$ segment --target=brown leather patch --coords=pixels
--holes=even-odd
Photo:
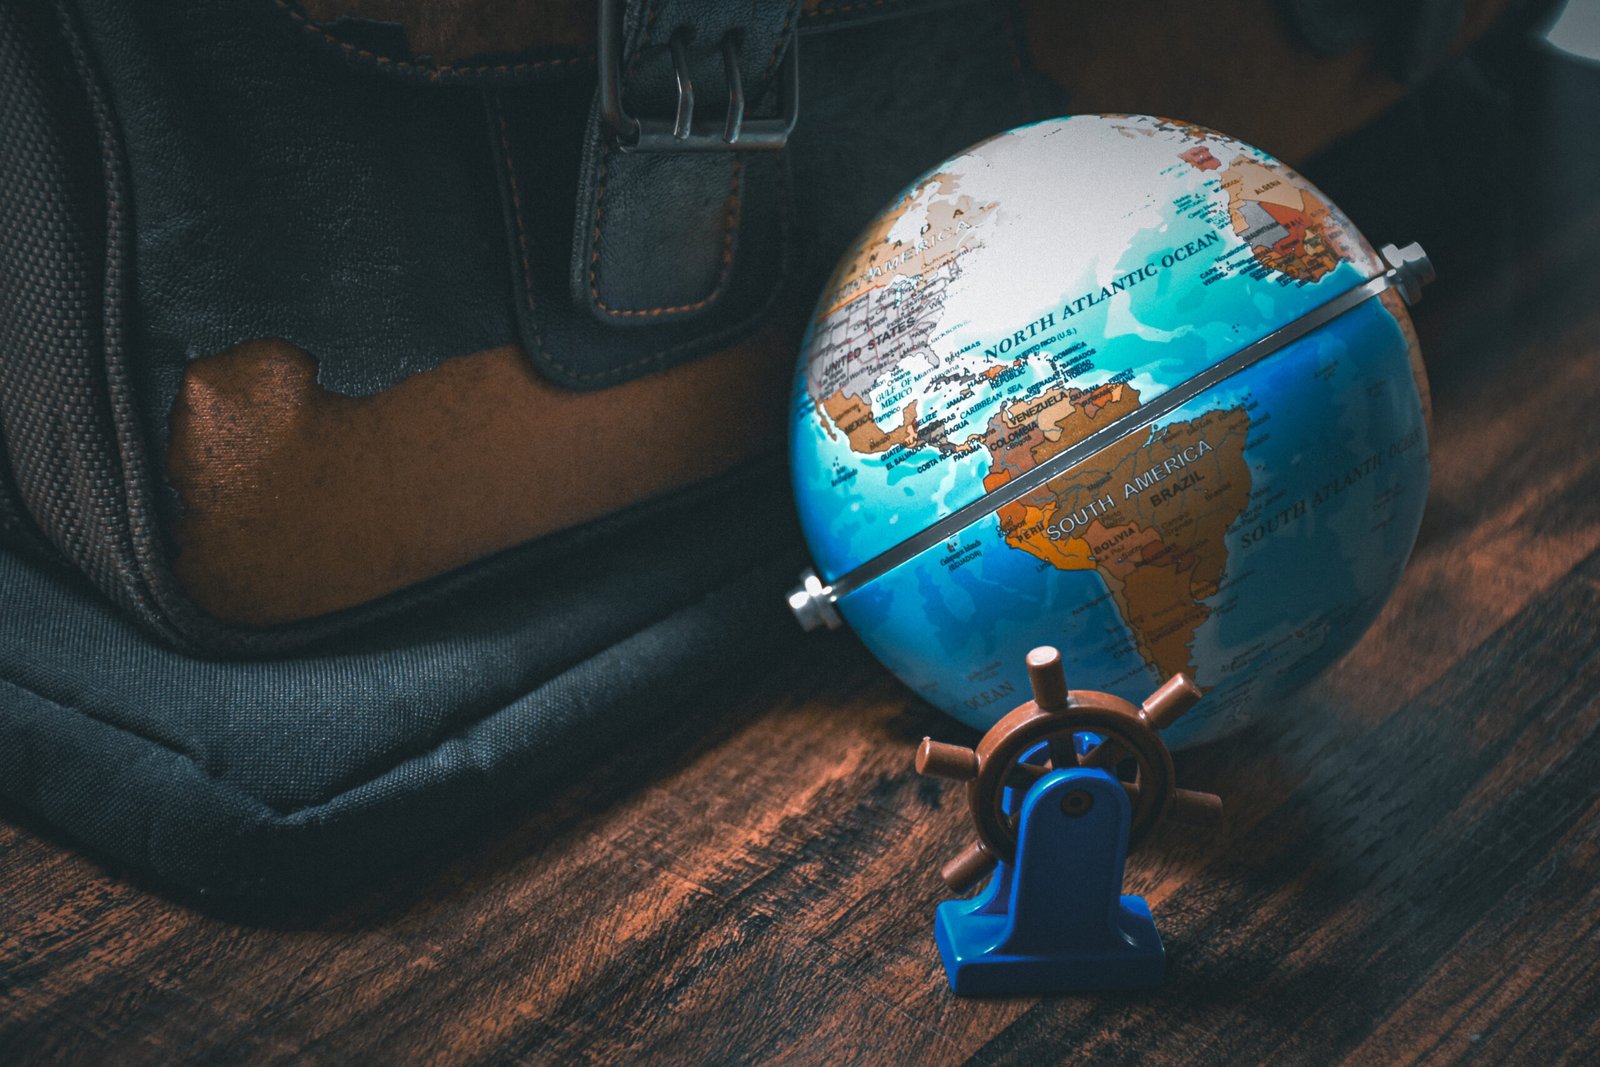
[[[290,343],[273,339],[248,342],[190,364],[171,417],[167,472],[182,500],[175,571],[189,596],[208,613],[229,622],[261,626],[304,619],[356,605],[533,538],[598,518],[636,501],[713,476],[780,442],[793,349],[769,336],[602,392],[571,392],[541,381],[520,348],[509,346],[451,359],[380,394],[357,398],[331,393],[316,383],[314,359]]]

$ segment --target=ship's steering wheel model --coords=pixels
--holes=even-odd
[[[1160,735],[1200,700],[1203,693],[1183,674],[1173,676],[1139,706],[1103,691],[1068,690],[1058,650],[1040,646],[1026,656],[1033,698],[997,721],[974,749],[923,739],[914,760],[918,772],[964,782],[978,840],[942,867],[941,876],[952,890],[963,891],[999,864],[999,873],[980,897],[940,905],[936,934],[956,992],[1015,992],[1139,985],[1159,981],[1164,953],[1143,900],[1120,895],[1124,854],[1161,819],[1212,827],[1222,818],[1222,802],[1216,795],[1178,788],[1172,757]]]

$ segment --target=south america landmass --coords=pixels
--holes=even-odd
[[[1204,601],[1216,593],[1228,564],[1225,534],[1249,502],[1251,483],[1244,452],[1250,421],[1247,411],[1238,407],[1219,410],[1121,440],[1078,466],[997,511],[1005,543],[1061,570],[1094,570],[1104,582],[1144,661],[1165,677],[1184,671],[1193,677],[1192,646],[1196,631],[1211,613]],[[1139,393],[1129,384],[1109,384],[1093,389],[1056,388],[1023,406],[1003,410],[994,417],[982,441],[994,460],[984,484],[990,492],[1139,406]]]

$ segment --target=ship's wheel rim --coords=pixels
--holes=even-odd
[[[1075,692],[1072,704],[1057,711],[1039,711],[1012,729],[986,756],[978,776],[969,783],[969,800],[979,837],[998,858],[1008,861],[1014,857],[1017,843],[1017,827],[1002,805],[1007,779],[1026,753],[1042,742],[1064,740],[1071,745],[1075,734],[1087,732],[1100,736],[1103,743],[1118,743],[1137,764],[1138,795],[1132,799],[1129,839],[1130,846],[1144,837],[1160,817],[1175,785],[1175,773],[1170,754],[1155,730],[1141,720],[1130,706],[1126,711],[1114,703],[1094,704]],[[1105,769],[1115,775],[1115,767]]]

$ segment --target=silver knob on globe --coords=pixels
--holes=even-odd
[[[834,605],[832,588],[824,584],[813,570],[808,569],[801,574],[801,584],[788,594],[788,605],[806,632],[820,628],[836,629],[844,624]]]
[[[1393,273],[1395,285],[1407,305],[1413,305],[1420,299],[1421,289],[1436,280],[1436,273],[1429,258],[1418,243],[1414,242],[1402,247],[1390,243],[1379,250],[1379,254]]]

